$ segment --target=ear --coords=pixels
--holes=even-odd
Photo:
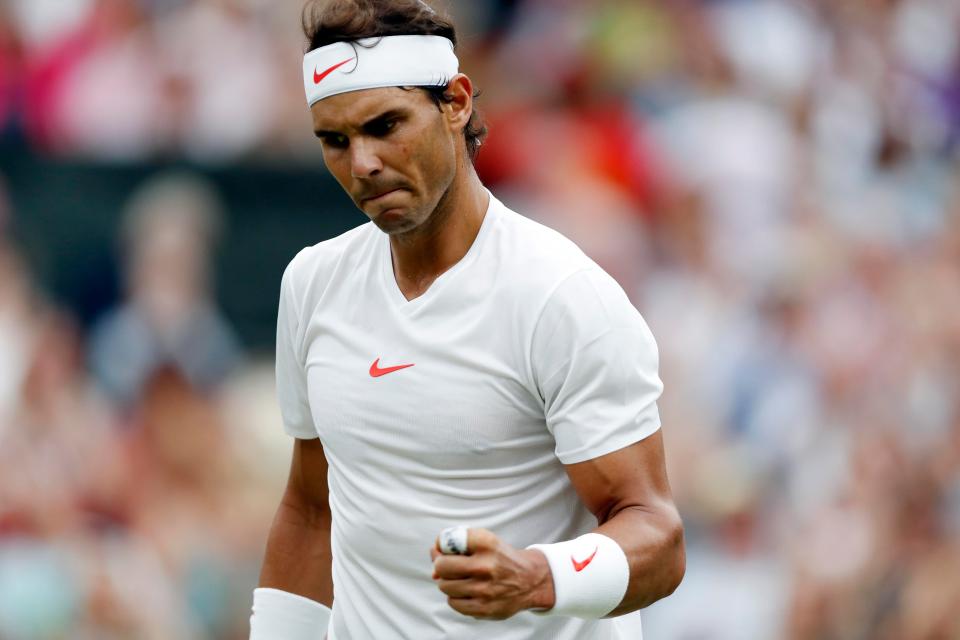
[[[465,129],[473,112],[473,95],[474,91],[472,83],[468,76],[461,73],[453,77],[449,83],[445,93],[451,100],[442,104],[442,109],[451,130],[460,133]]]

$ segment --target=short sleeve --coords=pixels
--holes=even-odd
[[[306,375],[299,342],[299,332],[300,317],[296,298],[292,283],[291,264],[287,268],[282,278],[278,311],[276,347],[276,374],[277,396],[284,427],[287,434],[297,438],[310,439],[318,437],[312,418],[307,392]]]
[[[657,403],[663,387],[658,374],[658,351],[653,335],[620,286],[607,274],[597,267],[583,270],[572,275],[558,286],[543,308],[534,331],[531,347],[531,360],[537,386],[543,399],[547,426],[556,441],[556,456],[565,464],[577,463],[610,453],[646,438],[661,428]]]

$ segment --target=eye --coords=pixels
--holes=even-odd
[[[395,128],[396,120],[392,119],[387,120],[379,120],[369,123],[365,128],[370,135],[381,137],[385,136],[391,132]]]
[[[346,149],[349,143],[349,139],[345,136],[341,134],[329,134],[321,137],[322,143],[327,146],[338,149]]]

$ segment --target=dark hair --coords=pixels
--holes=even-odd
[[[307,52],[337,42],[348,42],[370,37],[397,35],[434,35],[448,38],[456,47],[457,41],[455,28],[451,20],[437,11],[421,0],[311,0],[305,7],[303,13],[303,29],[308,41]],[[475,159],[487,131],[479,113],[475,107],[464,130],[466,148],[471,159]],[[452,98],[446,91],[446,87],[434,86],[423,86],[418,88],[427,92],[439,109],[442,103],[450,103]],[[474,94],[475,98],[479,96],[479,91]]]

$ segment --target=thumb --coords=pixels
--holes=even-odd
[[[490,530],[483,528],[472,528],[468,529],[467,544],[467,553],[471,554],[495,549],[499,544],[499,538]]]

